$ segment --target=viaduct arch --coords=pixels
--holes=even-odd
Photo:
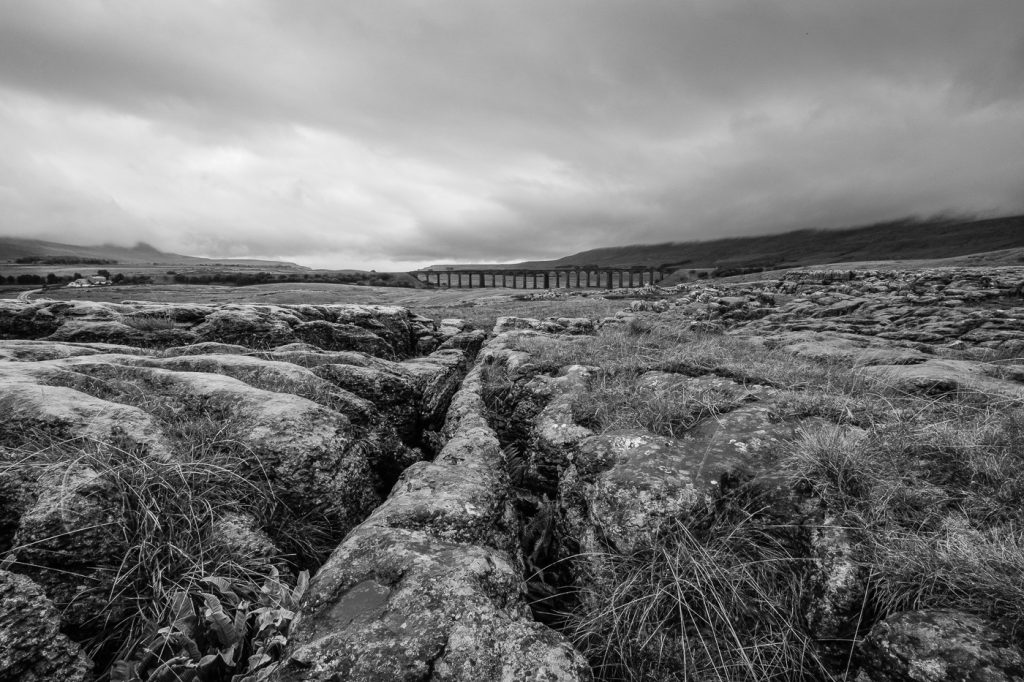
[[[423,282],[440,287],[459,288],[502,288],[525,289],[580,288],[635,288],[650,285],[662,280],[665,276],[663,269],[644,266],[620,267],[581,266],[568,268],[546,269],[467,269],[421,270],[408,273]]]

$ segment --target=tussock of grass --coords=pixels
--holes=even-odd
[[[582,559],[599,569],[583,585],[579,609],[570,616],[570,632],[577,645],[588,655],[600,680],[698,680],[830,679],[810,636],[801,629],[801,583],[807,571],[807,528],[780,525],[757,496],[742,490],[725,494],[716,504],[699,510],[666,526],[653,542],[627,555],[610,554]]]
[[[809,490],[859,538],[863,565],[872,577],[868,589],[876,617],[917,608],[956,608],[992,618],[1012,632],[1024,631],[1024,583],[1020,579],[1024,558],[1024,408],[992,399],[988,407],[979,408],[977,395],[961,400],[908,400],[894,414],[894,421],[861,434],[833,428],[804,434],[793,446],[783,465],[796,484]]]
[[[875,577],[872,586],[875,598],[883,612],[892,613],[910,609],[937,608],[956,608],[990,617],[1017,636],[1024,634],[1024,581],[1021,577],[1024,564],[1024,529],[1010,525],[998,525],[980,530],[961,514],[951,512],[936,531],[918,532],[887,529],[872,536]]]
[[[251,469],[241,456],[209,448],[196,449],[172,460],[152,455],[146,448],[126,440],[109,443],[78,441],[25,444],[17,451],[18,457],[3,464],[0,479],[29,467],[43,480],[66,480],[83,471],[93,472],[106,499],[114,502],[103,522],[109,527],[102,533],[119,550],[92,573],[91,586],[74,598],[102,604],[86,630],[96,632],[86,644],[87,651],[101,664],[125,657],[164,620],[172,593],[192,590],[207,576],[218,576],[243,582],[263,579],[269,568],[267,557],[242,557],[213,541],[213,524],[226,514],[248,513],[258,524],[273,497],[266,483],[252,478]],[[59,538],[44,539],[32,547],[15,546],[8,552],[13,570],[19,570],[21,556],[47,553],[49,545],[59,546]]]
[[[726,392],[713,389],[695,391],[671,390],[654,392],[639,388],[636,383],[637,377],[631,373],[609,376],[603,373],[591,384],[589,392],[575,395],[572,404],[574,421],[600,432],[612,430],[637,428],[668,437],[679,437],[705,419],[733,409],[738,403]]]
[[[0,432],[7,449],[0,460],[0,489],[13,494],[24,481],[72,481],[84,471],[95,481],[88,488],[101,491],[105,514],[101,524],[73,531],[101,538],[112,550],[95,565],[71,568],[83,578],[85,587],[66,608],[94,608],[75,639],[80,639],[102,674],[116,659],[131,659],[168,619],[176,596],[186,592],[198,599],[208,591],[210,578],[226,581],[242,591],[249,585],[257,592],[278,565],[289,574],[331,548],[330,531],[320,520],[300,518],[278,499],[255,454],[235,436],[241,424],[207,406],[171,404],[149,396],[146,409],[160,421],[172,445],[173,457],[154,454],[145,446],[117,434],[103,442],[67,437],[58,424],[36,424],[26,416],[17,421],[18,432]],[[61,538],[40,538],[28,546],[5,547],[4,561],[10,568],[44,580],[65,570],[50,557],[61,544]],[[239,547],[225,545],[217,529],[220,519],[240,516],[251,521],[253,531],[268,530],[283,553],[277,556],[239,554]],[[118,385],[116,392],[124,399],[126,387]]]

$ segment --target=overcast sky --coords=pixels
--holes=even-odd
[[[554,257],[606,245],[703,239],[813,227],[838,227],[948,211],[1000,214],[1024,211],[1024,0],[189,0],[0,0],[0,234],[81,243],[146,241],[162,249],[197,255],[278,257],[317,267],[405,269],[433,262],[488,262]]]

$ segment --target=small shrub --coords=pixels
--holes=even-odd
[[[218,577],[206,577],[199,583],[171,594],[165,609],[163,621],[167,623],[133,660],[117,660],[111,668],[110,682],[152,682],[189,679],[198,682],[229,680],[233,682],[259,682],[269,679],[284,656],[291,625],[295,620],[300,599],[308,584],[308,572],[302,572],[294,589],[290,589],[282,583],[276,568],[272,570],[259,589],[251,583],[238,582]]]

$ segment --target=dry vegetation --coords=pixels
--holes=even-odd
[[[809,360],[722,334],[682,333],[678,322],[663,314],[652,321],[606,329],[595,336],[555,341],[525,337],[518,349],[530,351],[532,369],[545,374],[572,363],[598,366],[590,391],[574,400],[574,419],[596,431],[636,427],[678,438],[695,425],[731,408],[728,395],[668,393],[640,398],[636,381],[644,371],[659,370],[694,376],[714,373],[750,386],[755,384],[782,389],[785,416],[819,416],[827,423],[801,432],[795,441],[756,466],[727,480],[711,501],[674,520],[652,541],[626,554],[608,553],[595,563],[602,568],[577,586],[577,607],[567,615],[565,630],[589,657],[599,678],[607,680],[762,679],[840,679],[852,666],[855,644],[878,619],[909,609],[954,608],[990,618],[1021,643],[1024,627],[1024,407],[1020,402],[974,391],[928,396],[906,394],[884,381],[865,379],[847,365]],[[850,579],[840,630],[826,641],[816,636],[807,623],[807,576],[817,559],[812,540],[824,533],[839,539]],[[491,381],[510,381],[496,373]]]

